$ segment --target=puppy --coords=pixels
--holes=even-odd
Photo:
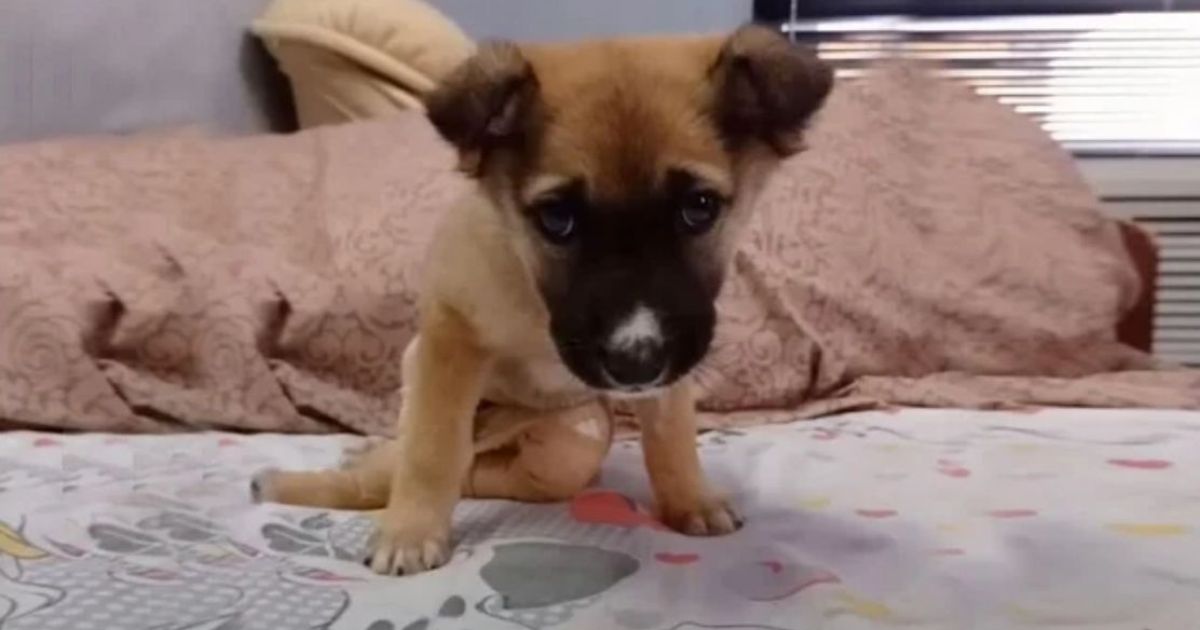
[[[735,513],[708,487],[697,458],[693,395],[687,376],[707,352],[715,329],[714,303],[756,193],[781,159],[801,149],[803,128],[831,89],[832,73],[826,66],[769,29],[750,26],[725,37],[609,40],[559,45],[486,44],[426,100],[429,120],[457,151],[460,169],[475,182],[471,193],[447,212],[431,246],[421,298],[419,332],[403,358],[405,389],[396,440],[373,451],[343,471],[268,473],[255,481],[261,500],[354,509],[381,509],[370,565],[379,573],[415,573],[446,562],[452,511],[460,495],[541,501],[566,499],[590,482],[608,449],[611,424],[606,399],[627,397],[641,425],[646,465],[662,522],[690,535],[724,535],[740,525]]]

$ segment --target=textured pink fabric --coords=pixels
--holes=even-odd
[[[123,431],[162,431],[190,425],[293,432],[340,430],[387,433],[398,409],[400,353],[413,332],[414,302],[425,242],[441,211],[463,190],[449,152],[420,117],[408,115],[391,120],[317,129],[286,137],[215,139],[192,133],[129,139],[87,139],[0,148],[0,420],[34,426]],[[1149,358],[1114,341],[1115,322],[1137,293],[1136,278],[1113,224],[1104,219],[1065,156],[1032,125],[1002,107],[910,69],[894,68],[862,82],[839,86],[810,139],[811,150],[788,163],[762,198],[759,216],[737,258],[722,302],[718,341],[700,376],[711,423],[762,421],[764,409],[812,416],[845,408],[891,404],[988,406],[1046,404],[1194,407],[1200,405],[1200,381],[1192,371],[1156,372]],[[1078,380],[1075,376],[1141,369]]]
[[[398,398],[400,354],[412,332],[414,295],[423,246],[438,213],[463,189],[448,152],[421,118],[413,116],[387,122],[319,130],[286,137],[211,139],[194,134],[126,140],[83,140],[0,148],[0,359],[0,418],[32,425],[108,430],[162,430],[180,424],[295,432],[347,429],[376,433],[390,429]]]
[[[836,88],[809,138],[810,150],[788,162],[759,202],[757,221],[739,255],[722,304],[720,341],[702,375],[712,411],[783,408],[811,415],[880,404],[981,407],[1027,404],[1194,407],[1200,404],[1200,372],[1136,372],[1167,368],[1116,341],[1116,324],[1139,295],[1139,281],[1115,223],[1105,217],[1068,156],[1033,123],[996,102],[909,65],[887,65],[861,82]],[[1120,371],[1095,380],[1075,377]]]

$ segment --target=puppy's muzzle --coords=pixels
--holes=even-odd
[[[601,365],[607,377],[614,385],[624,388],[649,387],[658,384],[664,376],[667,366],[667,355],[661,342],[644,341],[620,349],[604,348],[601,352]]]
[[[658,318],[654,312],[644,306],[638,306],[626,319],[618,324],[600,349],[599,363],[607,378],[614,386],[622,388],[643,388],[657,386],[666,375],[669,360],[663,333]]]

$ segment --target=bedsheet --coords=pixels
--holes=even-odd
[[[646,630],[872,628],[1190,628],[1200,617],[1200,413],[1058,409],[1026,413],[929,410],[874,412],[739,431],[711,432],[700,437],[705,466],[748,518],[742,531],[719,539],[691,539],[663,530],[645,511],[649,496],[636,442],[618,442],[596,486],[568,504],[534,506],[495,501],[465,501],[456,512],[457,551],[447,568],[410,578],[379,578],[360,565],[372,525],[365,514],[251,504],[246,480],[262,467],[303,468],[332,465],[364,441],[350,436],[294,436],[209,433],[169,436],[0,434],[0,626],[6,630],[286,630],[317,627],[351,630],[457,630],[575,628]]]

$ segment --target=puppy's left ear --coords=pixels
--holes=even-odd
[[[726,40],[715,64],[709,72],[715,89],[714,111],[717,125],[728,143],[736,149],[752,142],[761,142],[782,157],[796,153],[803,148],[803,131],[808,120],[822,105],[832,86],[834,74],[829,66],[787,40],[782,34],[763,26],[746,26],[739,29]]]
[[[424,100],[428,117],[443,138],[455,146],[459,153],[461,170],[475,177],[482,176],[489,157],[494,151],[520,148],[536,130],[538,105],[540,101],[538,81],[532,66],[515,44],[504,42],[482,44],[475,54],[460,65]]]

